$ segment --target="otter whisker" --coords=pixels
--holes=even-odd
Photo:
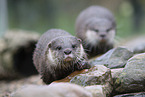
[[[78,69],[82,68],[81,63],[82,60],[84,60],[85,53],[83,48],[81,44],[79,39],[73,36],[72,36],[67,32],[63,30],[56,29],[52,29],[43,34],[40,38],[37,44],[36,50],[34,51],[34,55],[33,57],[34,63],[37,69],[41,76],[41,77],[46,84],[50,84],[52,81],[61,79],[67,76],[71,73],[77,69]],[[68,56],[72,58],[72,60],[68,59],[65,60],[64,57],[67,56]],[[75,42],[76,44],[77,49],[73,49],[75,48],[73,46]],[[68,40],[70,41],[65,41]],[[55,35],[54,33],[55,31]]]

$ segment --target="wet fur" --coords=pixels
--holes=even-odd
[[[52,81],[61,79],[65,77],[71,73],[76,70],[81,70],[85,68],[89,68],[88,62],[86,61],[87,59],[86,55],[83,49],[82,45],[79,40],[81,40],[77,38],[73,36],[72,36],[68,33],[63,30],[53,29],[48,31],[41,36],[36,46],[36,48],[34,52],[33,58],[34,64],[36,68],[40,74],[43,81],[47,84],[51,83]],[[64,54],[60,54],[62,53],[61,51],[57,51],[50,47],[49,46],[50,43],[52,43],[51,45],[52,47],[56,45],[53,43],[62,42],[66,42],[65,45],[70,45],[69,42],[70,41],[76,41],[79,45],[74,53],[72,50],[73,57],[72,61],[66,62],[64,60]],[[66,39],[67,41],[64,40]]]

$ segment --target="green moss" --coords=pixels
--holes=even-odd
[[[117,84],[121,83],[120,82],[120,79],[118,77],[115,82]]]
[[[124,72],[120,74],[122,75],[120,76],[125,76],[127,74]]]

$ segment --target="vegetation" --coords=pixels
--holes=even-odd
[[[81,11],[89,6],[94,5],[101,5],[108,8],[109,9],[113,12],[116,18],[117,24],[117,36],[124,37],[128,36],[133,33],[145,32],[144,24],[145,26],[144,18],[142,18],[144,14],[140,14],[140,13],[144,12],[144,5],[145,5],[143,0],[101,0],[103,1],[97,0],[71,0],[60,0],[62,1],[54,0],[46,0],[42,1],[30,0],[7,0],[8,8],[8,17],[9,23],[8,21],[9,27],[10,29],[19,28],[17,29],[31,30],[38,31],[36,32],[42,33],[52,28],[58,28],[63,29],[73,34],[74,36],[75,32],[74,27],[75,21],[77,16],[80,12]],[[138,16],[135,9],[137,5],[138,6],[139,6],[137,10],[139,14],[139,15]],[[134,16],[138,18],[138,20],[135,20]],[[136,5],[132,5],[135,4],[132,2],[137,2]],[[139,21],[139,23],[133,22],[135,21]],[[134,25],[137,25],[141,27],[137,27]]]

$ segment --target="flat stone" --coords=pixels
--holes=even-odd
[[[112,69],[115,68],[123,68],[125,65],[128,59],[132,57],[133,56],[133,52],[130,51],[126,48],[122,47],[118,47],[113,49],[112,49],[108,51],[108,52],[101,56],[93,60],[90,60],[90,64],[94,66],[95,65],[103,65],[107,67]]]
[[[11,97],[93,97],[91,92],[88,91],[82,87],[74,84],[66,83],[55,83],[48,86],[46,85],[39,86],[35,85],[31,85],[23,87],[24,88],[18,89],[15,93],[14,91],[11,95]]]
[[[140,92],[142,93],[136,93],[124,94],[113,96],[114,97],[145,97],[145,92]]]
[[[145,53],[141,53],[143,54],[138,54],[134,56],[128,60],[126,65],[122,72],[116,80],[115,83],[115,88],[117,89],[115,89],[117,93],[121,93],[138,92],[145,91]]]
[[[83,86],[87,86],[87,90],[89,87],[89,89],[94,95],[108,95],[112,92],[113,88],[112,85],[113,83],[111,75],[111,70],[108,68],[102,65],[97,65],[93,67],[86,72],[87,73],[77,75],[70,80],[71,83],[73,83]],[[94,91],[98,91],[99,93],[100,94],[96,94],[97,92],[95,93]],[[103,90],[103,94],[102,92]],[[95,97],[97,96],[93,96]]]
[[[103,85],[94,85],[90,86],[86,86],[85,89],[86,89],[92,93],[93,95],[93,97],[106,97],[106,94],[104,94],[103,89]]]

